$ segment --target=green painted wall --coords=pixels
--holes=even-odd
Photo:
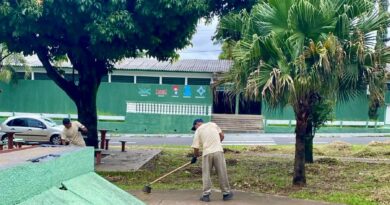
[[[188,133],[193,120],[200,117],[207,121],[212,117],[209,116],[183,115],[167,115],[130,113],[126,113],[127,102],[163,103],[172,104],[191,104],[212,106],[212,95],[210,90],[210,86],[194,85],[190,86],[178,85],[137,84],[125,83],[102,83],[99,89],[97,100],[98,115],[121,116],[125,116],[125,121],[99,121],[99,127],[125,133],[145,133],[150,134],[159,133],[163,134],[168,133]],[[77,113],[75,105],[59,87],[49,80],[20,80],[15,85],[0,83],[0,89],[3,91],[0,95],[0,112],[25,112],[32,113],[75,114]]]
[[[135,133],[159,134],[162,133],[190,133],[191,131],[193,120],[197,118],[201,118],[206,121],[210,121],[212,117],[208,116],[190,116],[168,115],[156,115],[134,114],[126,114],[126,121],[130,124],[128,125],[133,127],[132,131]]]
[[[369,103],[366,95],[361,95],[347,102],[343,103],[337,103],[335,111],[334,109],[335,115],[335,120],[340,121],[370,121],[368,115],[368,107]],[[265,119],[289,120],[295,120],[293,109],[291,107],[287,107],[281,110],[270,110],[266,103],[263,101],[263,115]],[[384,106],[378,111],[379,117],[378,121],[384,121],[385,111]],[[388,93],[386,96],[390,96]],[[389,100],[385,102],[390,102]]]
[[[317,129],[316,133],[389,133],[390,129],[386,127],[379,127],[381,126],[375,127],[368,127],[370,128],[364,127],[358,127],[344,126],[342,127],[321,127],[318,131]],[[266,134],[267,133],[295,133],[295,126],[293,125],[291,126],[266,126],[264,130]]]
[[[61,190],[56,187],[46,191],[29,199],[20,204],[23,205],[29,205],[33,204],[38,205],[63,205],[76,204],[80,205],[85,204],[100,204],[104,205],[108,204],[123,205],[146,205],[143,202],[117,187],[95,173],[91,172],[86,174],[76,177],[62,183],[66,188],[66,190]]]
[[[0,111],[5,112],[20,112],[43,113],[76,113],[76,107],[74,104],[61,89],[58,88],[53,82],[44,80],[31,81],[27,80],[19,80],[17,84],[8,84],[0,83],[0,89],[3,91],[0,95]]]

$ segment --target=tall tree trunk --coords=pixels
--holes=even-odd
[[[296,118],[296,128],[295,130],[296,136],[295,153],[294,168],[293,185],[299,186],[303,186],[306,185],[305,164],[305,138],[307,135],[308,118],[309,116],[308,102],[306,101],[301,101],[298,106],[295,110]]]
[[[79,85],[80,89],[80,96],[77,102],[78,118],[78,119],[83,125],[87,127],[88,130],[86,142],[87,146],[94,146],[96,149],[98,146],[98,140],[97,119],[98,121],[97,113],[96,98],[97,92],[97,88],[90,85],[81,84]]]
[[[313,151],[313,140],[314,136],[313,129],[313,125],[310,119],[307,125],[307,134],[305,138],[305,163],[312,163],[314,162]]]
[[[87,67],[82,69],[83,70],[82,74],[80,71],[79,85],[78,86],[79,94],[77,97],[76,102],[78,113],[78,118],[81,123],[88,128],[87,138],[86,142],[87,146],[93,146],[98,148],[98,132],[97,127],[98,121],[96,100],[97,96],[98,89],[101,81],[95,69],[91,69],[92,65],[87,65]]]

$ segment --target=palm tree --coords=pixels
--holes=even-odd
[[[377,31],[388,26],[389,20],[387,13],[379,11],[371,0],[270,0],[266,3],[260,3],[254,6],[249,14],[243,12],[236,14],[228,20],[221,20],[217,33],[220,39],[229,40],[233,34],[239,33],[237,42],[233,52],[234,66],[222,82],[235,82],[235,92],[243,91],[250,97],[263,100],[270,108],[276,109],[291,106],[294,110],[296,122],[296,140],[293,184],[301,186],[306,184],[305,169],[305,139],[309,137],[312,131],[313,109],[326,99],[332,102],[345,101],[366,92],[368,86],[370,93],[370,106],[375,107],[383,104],[385,86],[384,63],[389,62],[390,53],[388,48],[383,47],[375,49]],[[237,31],[237,27],[229,28],[239,22],[241,30]]]

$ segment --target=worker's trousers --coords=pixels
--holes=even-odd
[[[214,152],[216,153],[211,153],[204,156],[203,155],[202,165],[202,169],[203,191],[203,195],[209,195],[211,192],[211,188],[212,184],[210,175],[211,175],[212,168],[214,167],[217,173],[219,179],[219,183],[221,190],[223,194],[229,194],[230,192],[230,188],[228,180],[226,165],[226,163],[223,152]]]

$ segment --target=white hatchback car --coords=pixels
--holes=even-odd
[[[55,145],[61,144],[61,136],[60,136],[64,126],[63,125],[59,126],[54,121],[49,118],[42,117],[38,116],[13,116],[15,117],[10,117],[3,122],[0,126],[1,132],[16,132],[14,136],[16,138],[20,138],[26,141],[31,142],[49,142]],[[1,136],[2,141],[6,140],[6,133]]]

